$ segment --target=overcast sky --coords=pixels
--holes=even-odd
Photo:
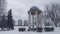
[[[53,2],[54,3],[55,2],[59,3],[57,2],[60,2],[60,0],[7,0],[7,5],[8,11],[11,7],[13,14],[13,18],[16,20],[21,19],[25,20],[23,19],[28,19],[28,13],[27,13],[29,9],[33,6],[37,6],[39,9],[43,11],[44,9],[45,4],[49,4]]]

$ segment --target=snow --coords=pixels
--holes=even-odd
[[[26,31],[23,32],[20,32],[18,31],[18,28],[20,28],[19,26],[16,26],[14,30],[11,30],[11,31],[0,31],[0,34],[59,34],[60,33],[60,27],[57,27],[57,28],[56,27],[54,32],[37,32],[35,31],[34,33],[33,31],[27,31],[28,27],[26,27],[27,28]],[[25,28],[25,27],[24,28]]]

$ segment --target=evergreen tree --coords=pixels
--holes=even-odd
[[[5,29],[5,15],[3,15],[1,22],[1,29],[3,30],[4,27]]]
[[[14,27],[12,15],[12,11],[11,13],[12,9],[10,9],[8,13],[8,18],[7,22],[8,20],[7,25],[9,28],[10,29],[12,29],[13,31]]]

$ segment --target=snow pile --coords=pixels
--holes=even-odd
[[[36,32],[31,31],[27,31],[21,32],[18,31],[18,28],[20,28],[20,26],[17,27],[17,25],[14,30],[8,31],[0,31],[0,34],[60,34],[60,27],[58,27],[56,28],[55,26],[55,31],[53,32],[38,32],[34,31]],[[29,27],[25,27],[23,28],[27,28]],[[21,27],[22,27],[22,26],[21,25]]]
[[[55,27],[55,32],[60,32],[60,27]]]

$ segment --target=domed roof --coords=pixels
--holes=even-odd
[[[29,10],[31,11],[40,10],[35,6],[34,6]]]
[[[35,16],[37,10],[38,14],[41,13],[41,10],[38,10],[40,9],[35,6],[33,6],[33,8],[32,6],[28,12],[29,15],[30,11],[32,15],[33,13]]]

